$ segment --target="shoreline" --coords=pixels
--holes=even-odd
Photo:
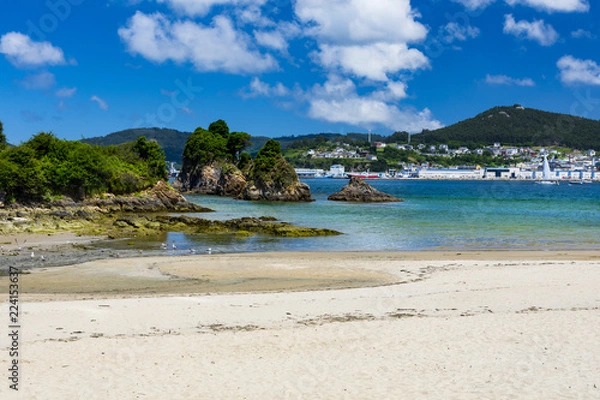
[[[446,398],[476,399],[487,398],[597,398],[600,394],[600,353],[591,350],[600,342],[600,252],[448,252],[405,253],[330,253],[326,252],[254,253],[102,260],[66,267],[49,268],[20,276],[20,287],[53,288],[54,292],[20,295],[23,308],[21,342],[22,381],[19,395],[31,398],[160,398],[166,391],[174,398],[273,398],[408,398],[415,399]],[[138,284],[147,289],[152,281],[158,286],[126,295],[113,291],[118,285]],[[210,291],[193,291],[206,279],[216,284]],[[65,283],[83,284],[89,291],[82,294]],[[174,289],[178,282],[191,283],[185,290]],[[109,285],[112,291],[101,291],[98,282]],[[348,282],[361,283],[348,288]]]
[[[492,251],[345,252],[272,252],[230,253],[206,255],[170,255],[131,257],[110,257],[73,263],[69,265],[48,267],[42,265],[27,270],[21,279],[21,296],[28,301],[41,301],[106,298],[134,298],[182,295],[207,295],[219,293],[259,293],[292,292],[369,288],[405,284],[424,279],[427,267],[460,265],[471,268],[481,265],[540,265],[558,263],[600,263],[600,253],[595,251],[538,251],[502,250]],[[0,285],[8,282],[8,276],[0,277]],[[0,299],[6,300],[6,293],[0,295]]]

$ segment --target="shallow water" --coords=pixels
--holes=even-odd
[[[170,244],[174,242],[180,252],[194,247],[200,253],[209,248],[214,252],[281,251],[348,251],[471,250],[527,249],[532,250],[553,250],[600,249],[600,184],[578,185],[540,185],[524,181],[426,181],[386,180],[368,181],[376,188],[404,199],[403,203],[353,204],[327,201],[327,196],[339,190],[348,181],[331,179],[303,180],[310,185],[315,202],[294,204],[238,201],[228,198],[195,195],[187,196],[190,201],[215,209],[215,213],[197,215],[209,219],[228,219],[246,216],[270,216],[298,225],[333,229],[345,233],[341,236],[309,238],[272,238],[259,235],[247,238],[169,233],[165,239]]]

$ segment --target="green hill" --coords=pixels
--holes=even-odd
[[[558,146],[579,149],[600,149],[600,121],[583,118],[570,115],[525,108],[518,105],[510,106],[495,107],[479,114],[474,117],[443,128],[431,131],[426,130],[420,133],[411,136],[411,143],[438,144],[445,143],[454,146],[465,145],[470,148],[489,145],[495,142],[499,142],[504,145],[523,146]]]
[[[167,160],[181,163],[183,149],[187,139],[191,133],[189,132],[182,132],[177,130],[161,128],[139,128],[137,129],[129,129],[112,133],[106,136],[83,139],[82,142],[90,144],[103,146],[114,145],[130,142],[134,142],[138,137],[143,136],[150,140],[155,140],[163,149]]]

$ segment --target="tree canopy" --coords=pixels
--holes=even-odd
[[[158,144],[143,137],[139,138],[136,142],[104,147],[94,146],[76,141],[59,140],[51,133],[41,132],[22,145],[6,149],[0,152],[0,191],[4,193],[5,201],[11,202],[15,201],[26,203],[42,201],[52,197],[65,195],[77,200],[107,192],[115,194],[127,194],[142,190],[152,186],[159,180],[166,179],[167,174],[164,153]]]
[[[241,153],[251,144],[250,141],[251,136],[245,132],[230,132],[226,122],[222,120],[218,120],[211,123],[208,130],[198,127],[189,137],[183,151],[183,170],[187,169],[191,166],[200,164],[205,165],[209,164],[215,161],[219,161],[235,163],[240,161]]]
[[[209,126],[208,130],[213,133],[221,135],[223,138],[227,138],[230,132],[227,124],[224,120],[220,119],[219,120],[212,122]]]

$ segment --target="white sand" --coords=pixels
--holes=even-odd
[[[344,264],[354,273],[375,272],[407,283],[379,287],[296,292],[220,294],[135,298],[106,298],[106,292],[90,300],[51,301],[49,294],[35,302],[22,300],[21,387],[18,398],[9,392],[5,377],[0,388],[0,398],[39,399],[512,399],[600,399],[600,262],[594,254],[508,253],[469,254],[451,257],[447,254],[376,254],[296,253],[218,256],[202,263],[211,272],[217,264],[226,273],[243,261],[281,272],[315,268],[322,271],[333,263],[338,275]],[[170,271],[187,277],[191,272],[182,267],[188,260],[169,260]],[[112,267],[136,266],[139,270],[141,261],[112,260]],[[0,358],[3,371],[9,362],[8,353],[3,351]],[[156,259],[149,259],[147,265],[156,265]]]

